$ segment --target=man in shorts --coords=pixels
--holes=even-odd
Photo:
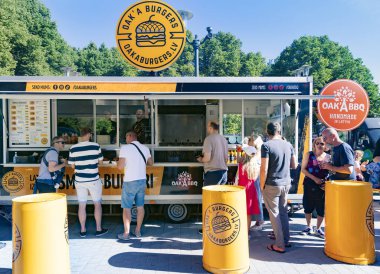
[[[152,165],[153,163],[149,149],[144,145],[137,141],[137,135],[133,130],[126,133],[126,141],[127,145],[122,146],[120,150],[119,159],[117,165],[119,170],[124,170],[124,175],[122,193],[121,206],[123,209],[123,214],[124,232],[118,235],[118,239],[122,240],[126,240],[130,239],[131,208],[133,207],[133,203],[135,203],[137,210],[137,222],[134,234],[136,238],[141,238],[141,228],[144,216],[144,201],[146,185],[146,165]]]
[[[101,199],[102,201],[102,183],[100,179],[98,167],[99,163],[102,163],[103,158],[99,144],[90,141],[92,136],[92,132],[90,128],[85,128],[81,130],[81,142],[71,147],[69,151],[69,159],[68,163],[75,171],[75,186],[79,203],[78,214],[81,227],[80,236],[85,238],[87,234],[86,229],[86,207],[88,192],[90,193],[94,204],[94,215],[96,223],[96,236],[100,236],[107,233],[109,229],[102,228],[101,224],[102,214]]]

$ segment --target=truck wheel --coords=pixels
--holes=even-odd
[[[131,209],[131,224],[136,224],[137,222],[137,207],[135,206],[134,205]],[[150,214],[150,209],[149,205],[144,205],[144,209],[145,213],[144,215],[143,222],[144,222],[149,218]]]
[[[166,205],[164,209],[165,216],[167,220],[173,223],[180,223],[186,221],[189,217],[190,216],[188,206],[184,204],[169,204],[171,205]]]

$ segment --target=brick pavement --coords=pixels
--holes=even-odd
[[[170,224],[157,217],[151,219],[144,226],[142,239],[132,239],[126,243],[116,240],[116,235],[122,231],[121,217],[104,217],[104,226],[110,228],[110,232],[100,239],[93,235],[95,227],[91,217],[88,227],[88,236],[84,239],[79,237],[79,226],[75,216],[70,216],[69,221],[71,270],[73,274],[118,273],[208,273],[202,269],[202,245],[201,236],[197,232],[201,225],[199,221],[200,217],[196,217],[183,224]],[[323,254],[323,240],[312,236],[302,236],[297,233],[303,228],[304,221],[302,212],[296,213],[291,219],[291,241],[293,245],[286,254],[280,254],[266,250],[266,245],[272,242],[266,236],[270,228],[268,223],[263,231],[253,232],[253,236],[250,242],[250,269],[248,273],[364,273],[380,273],[380,206],[376,208],[375,218],[377,257],[377,262],[370,266],[360,266],[344,264],[333,260]],[[0,218],[0,241],[5,241],[8,245],[0,251],[0,273],[11,273],[11,225]]]

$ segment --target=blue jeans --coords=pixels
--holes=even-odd
[[[54,193],[56,192],[56,188],[52,184],[41,182],[36,181],[33,190],[33,194],[42,193]]]
[[[140,179],[142,180],[138,180],[126,182],[123,183],[123,185],[121,203],[121,207],[124,208],[132,208],[133,204],[134,201],[137,208],[138,207],[144,206],[144,201],[146,185],[146,179]]]
[[[255,221],[264,221],[263,211],[262,202],[262,195],[260,187],[260,178],[259,176],[255,182],[255,186],[257,194],[259,206],[260,214],[256,214],[252,215],[252,219]]]
[[[225,185],[227,182],[227,170],[218,170],[214,171],[209,171],[205,173],[204,174],[204,178],[203,186],[216,185]]]

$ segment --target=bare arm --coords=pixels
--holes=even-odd
[[[296,169],[298,164],[297,165],[297,161],[295,155],[292,155],[291,157],[290,168],[292,169]]]
[[[313,175],[307,170],[307,166],[309,158],[310,157],[303,157],[302,163],[301,166],[301,172],[306,176],[311,179],[317,184],[321,184],[322,182],[323,181],[319,178]]]
[[[66,166],[67,162],[67,161],[68,160],[64,159],[62,164],[57,164],[57,163],[53,161],[49,161],[49,165],[48,168],[49,172],[54,172],[61,169]]]
[[[197,158],[198,162],[205,163],[209,162],[211,159],[211,153],[204,153],[203,157],[199,157]]]
[[[144,99],[144,117],[145,119],[149,119],[149,110],[148,99]]]
[[[343,166],[334,166],[329,163],[323,163],[321,167],[324,169],[330,170],[331,171],[345,174],[349,174],[353,173],[354,167],[352,165],[348,164],[347,164]]]
[[[122,171],[123,171],[125,166],[126,160],[125,158],[119,158],[119,161],[117,163],[117,168]]]
[[[147,165],[150,166],[152,166],[153,165],[153,161],[151,157],[149,157],[147,161]]]
[[[260,187],[263,191],[265,184],[266,180],[268,171],[268,162],[269,164],[268,158],[261,158],[260,175]]]

